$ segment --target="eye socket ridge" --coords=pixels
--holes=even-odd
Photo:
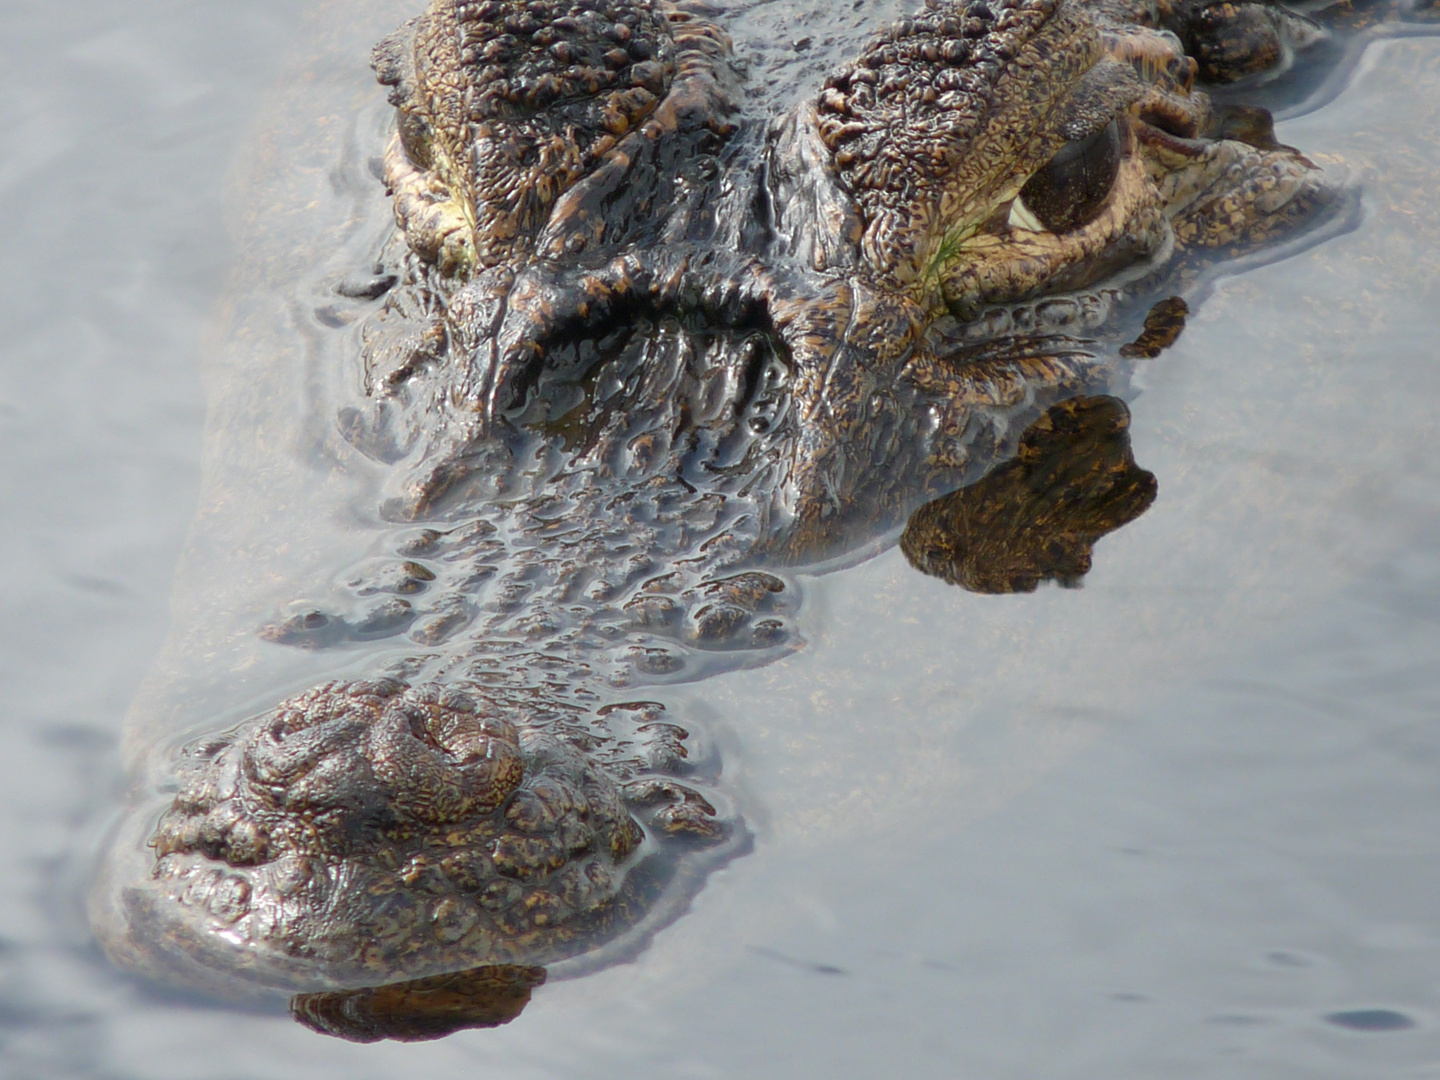
[[[1113,118],[1109,123],[1086,137],[1068,142],[1060,148],[1048,163],[1034,173],[1022,188],[1015,202],[1023,206],[1023,212],[1012,209],[1012,223],[1018,216],[1023,223],[1025,211],[1053,234],[1066,232],[1087,224],[1096,217],[1107,201],[1118,174],[1122,155],[1122,141],[1118,121]]]

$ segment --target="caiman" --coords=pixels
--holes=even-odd
[[[437,0],[373,51],[395,122],[375,168],[393,199],[394,226],[336,287],[326,316],[352,344],[349,397],[334,417],[350,453],[384,468],[374,541],[334,581],[254,629],[271,647],[334,656],[334,676],[169,752],[163,812],[144,821],[144,852],[116,855],[93,904],[98,933],[119,962],[212,987],[233,982],[294,992],[297,1016],[350,1037],[418,1037],[513,1017],[550,963],[623,955],[682,909],[709,869],[744,850],[749,835],[704,731],[666,708],[663,685],[771,660],[797,645],[795,567],[817,568],[896,539],[919,568],[982,591],[1078,581],[1096,538],[1146,509],[1156,488],[1125,446],[1124,372],[1174,339],[1197,268],[1336,218],[1348,200],[1303,153],[1277,143],[1263,109],[1213,105],[1202,84],[1264,77],[1322,32],[1277,4],[1199,0],[939,0],[887,27],[783,116],[750,116],[732,46],[714,9],[686,0]]]

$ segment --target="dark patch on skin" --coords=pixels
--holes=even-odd
[[[1170,297],[1156,302],[1147,314],[1142,331],[1134,341],[1121,347],[1119,352],[1122,357],[1152,359],[1174,343],[1183,331],[1189,311],[1188,304],[1180,297]]]
[[[1271,112],[1263,107],[1232,103],[1216,107],[1204,131],[1205,137],[1213,139],[1228,139],[1243,142],[1262,151],[1291,149],[1277,142],[1274,132],[1274,121]]]

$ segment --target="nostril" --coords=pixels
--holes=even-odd
[[[1139,110],[1139,119],[1146,124],[1176,138],[1192,139],[1200,135],[1200,124],[1193,103],[1179,101],[1169,95],[1153,94],[1144,101]]]
[[[455,822],[497,809],[516,789],[525,775],[515,727],[497,718],[480,716],[478,704],[468,696],[432,686],[409,688],[389,702],[384,714],[373,722],[366,737],[365,755],[376,778],[385,786],[398,812],[414,820],[432,823]]]
[[[1275,137],[1273,115],[1267,110],[1258,106],[1233,104],[1220,107],[1215,110],[1204,130],[1205,137],[1218,140],[1225,139],[1241,142],[1263,151],[1269,151],[1282,148]]]
[[[396,825],[398,818],[391,803],[374,792],[369,798],[359,799],[335,816],[335,821],[345,838],[346,850],[355,851],[371,846],[379,836]]]
[[[1192,91],[1194,82],[1198,72],[1198,63],[1194,58],[1187,55],[1182,55],[1173,58],[1171,68],[1171,77],[1179,88],[1188,93]]]

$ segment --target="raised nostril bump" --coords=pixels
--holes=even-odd
[[[253,784],[263,788],[277,788],[290,785],[311,771],[324,759],[354,746],[363,731],[363,721],[352,717],[340,717],[297,731],[291,730],[283,718],[278,718],[261,729],[245,748],[242,767],[246,777]]]
[[[462,779],[457,770],[439,750],[430,745],[413,730],[408,716],[399,711],[391,711],[373,725],[366,740],[365,754],[377,779],[381,782],[397,810],[419,820],[434,822],[454,819],[464,814],[467,808]]]
[[[488,743],[484,757],[474,761],[470,767],[467,785],[477,811],[488,811],[497,808],[519,787],[524,777],[524,766],[518,745],[493,738]]]
[[[397,810],[419,820],[435,823],[460,820],[474,814],[494,810],[518,787],[525,773],[515,728],[501,719],[481,717],[477,704],[468,696],[431,687],[416,687],[392,700],[383,717],[373,723],[366,740],[366,756],[376,777],[387,787]]]

